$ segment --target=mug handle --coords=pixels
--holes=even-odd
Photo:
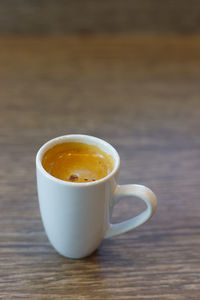
[[[120,199],[120,198],[128,196],[134,196],[142,200],[146,203],[147,208],[141,213],[135,217],[129,219],[125,221],[115,224],[110,224],[110,225],[105,235],[105,238],[109,238],[126,232],[135,228],[143,224],[149,220],[152,217],[156,210],[157,206],[157,199],[154,193],[148,188],[144,186],[140,185],[128,184],[129,185],[125,185],[117,186],[114,196],[114,206]]]

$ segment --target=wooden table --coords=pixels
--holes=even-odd
[[[133,299],[200,300],[200,120],[200,37],[140,37],[126,36],[72,37],[60,38],[0,37],[0,299],[67,299],[72,300]],[[44,142],[54,137],[71,133],[83,133],[97,136],[106,140],[117,148],[121,157],[120,184],[133,183],[147,185],[156,193],[159,203],[157,212],[149,222],[135,230],[115,238],[104,240],[100,247],[91,257],[81,260],[70,260],[58,255],[47,240],[40,217],[36,191],[35,172],[35,156],[38,149]],[[120,202],[114,211],[113,222],[123,220],[144,209],[139,201],[127,198]]]

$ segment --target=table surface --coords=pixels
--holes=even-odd
[[[0,293],[0,299],[67,299],[72,300],[125,299],[200,299],[200,183],[200,45],[200,37],[103,36],[71,37],[62,38],[34,37],[0,37],[0,44]],[[37,197],[35,174],[35,156],[38,149],[42,144],[51,138],[70,133],[82,133],[97,136],[106,140],[116,147],[121,157],[120,184],[131,183],[147,185],[156,193],[159,203],[157,211],[151,220],[144,225],[126,234],[104,240],[98,250],[91,256],[82,260],[67,259],[57,254],[48,241],[41,221]],[[112,222],[118,222],[140,212],[143,208],[139,200],[127,198],[122,200],[115,208]]]

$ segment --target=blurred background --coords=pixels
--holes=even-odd
[[[200,4],[198,0],[193,0],[189,1],[185,0],[169,0],[165,1],[153,0],[143,0],[139,1],[131,0],[124,1],[120,0],[97,1],[97,0],[92,1],[88,0],[84,1],[50,0],[2,0],[0,4],[0,34],[51,35],[82,34],[117,34],[121,33],[138,34],[192,34],[199,33],[200,29]]]

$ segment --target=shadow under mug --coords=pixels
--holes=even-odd
[[[104,238],[107,238],[124,233],[145,223],[152,217],[157,207],[157,200],[155,194],[147,187],[140,185],[118,185],[118,175],[120,164],[120,159],[116,150],[108,143],[101,139],[92,136],[84,135],[74,134],[58,137],[49,141],[42,146],[39,150],[36,157],[36,164],[37,186],[40,210],[42,219],[47,236],[52,245],[61,255],[71,258],[82,258],[87,256],[96,250]],[[78,142],[95,145],[114,158],[114,167],[113,171],[103,178],[93,182],[79,183],[64,181],[56,178],[46,172],[42,165],[42,159],[45,152],[57,144],[66,142]],[[114,205],[119,201],[119,199],[128,196],[135,196],[142,200],[146,203],[146,209],[137,216],[122,222],[115,224],[111,224],[110,221]]]

